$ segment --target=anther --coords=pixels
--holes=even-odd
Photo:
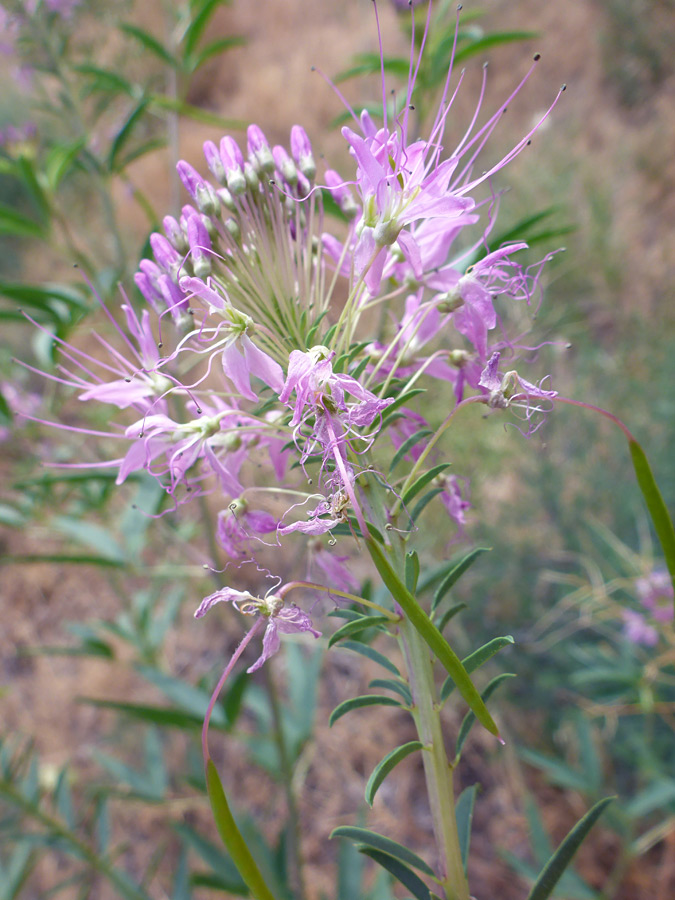
[[[567,87],[566,83],[562,83],[564,84],[561,87],[561,92],[562,92],[566,91]]]
[[[161,341],[159,341],[157,345],[159,350],[160,349],[163,347],[163,342]]]
[[[530,146],[532,142],[531,139],[528,139],[526,143],[527,146]]]
[[[125,377],[124,379],[125,383],[131,383],[132,381],[133,380],[129,377]]]
[[[197,415],[201,415],[203,411],[201,408],[197,407],[196,410]]]
[[[535,53],[535,54],[533,58],[535,62],[538,62],[541,58],[541,53]]]
[[[410,111],[414,111],[415,110],[415,106],[411,104],[410,103],[409,107],[408,107]]]

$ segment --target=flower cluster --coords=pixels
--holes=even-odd
[[[130,412],[132,421],[113,430],[123,453],[109,464],[118,468],[118,483],[142,468],[157,478],[178,505],[200,494],[216,492],[222,511],[218,518],[216,541],[237,564],[291,541],[304,540],[316,565],[338,585],[354,585],[346,556],[334,556],[318,542],[324,534],[368,535],[370,527],[409,530],[414,526],[403,499],[406,476],[386,477],[393,456],[424,472],[438,460],[424,449],[439,423],[415,407],[419,389],[433,385],[448,398],[440,403],[441,420],[463,401],[481,402],[493,409],[521,406],[529,419],[556,395],[523,379],[513,367],[519,343],[507,335],[508,305],[535,304],[543,261],[529,268],[518,262],[527,246],[521,242],[489,247],[498,198],[476,199],[476,190],[529,144],[529,133],[508,154],[474,177],[475,162],[518,88],[480,128],[480,105],[470,127],[458,141],[450,136],[450,75],[429,135],[419,138],[412,120],[415,60],[399,113],[387,115],[387,94],[383,91],[383,123],[364,112],[342,131],[353,161],[351,172],[320,171],[303,127],[293,126],[288,147],[270,145],[260,127],[250,125],[244,149],[230,136],[203,145],[209,179],[184,160],[176,168],[191,201],[150,238],[153,257],[142,261],[134,281],[147,306],[139,313],[125,302],[124,352],[99,338],[105,361],[64,345],[59,379],[77,389],[81,400],[102,402]],[[277,648],[278,632],[313,629],[305,613],[226,588],[203,601],[198,617],[219,600],[236,600],[239,609],[269,618],[262,661]],[[462,528],[468,506],[464,481],[442,474],[433,485],[449,517]],[[329,219],[323,201],[328,195],[343,215]]]

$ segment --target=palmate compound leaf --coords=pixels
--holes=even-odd
[[[407,865],[412,866],[430,877],[435,877],[435,873],[428,864],[415,853],[407,848],[387,837],[364,828],[353,826],[339,826],[330,834],[329,838],[342,837],[356,842],[363,847],[369,847],[392,857]]]
[[[573,857],[595,823],[608,805],[616,798],[608,797],[596,803],[582,819],[573,827],[540,873],[528,896],[527,900],[547,900],[551,895],[556,885],[571,861]]]
[[[396,748],[384,757],[372,772],[368,780],[365,791],[365,798],[368,805],[372,807],[375,795],[383,781],[396,765],[413,752],[423,749],[423,744],[416,740],[407,743]]]

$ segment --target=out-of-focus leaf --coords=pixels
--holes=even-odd
[[[22,155],[16,162],[24,184],[30,196],[37,213],[42,221],[43,225],[47,225],[49,222],[51,211],[50,203],[38,181],[33,161]]]
[[[246,37],[236,35],[213,41],[200,50],[190,61],[190,71],[195,72],[210,59],[235,47],[246,44]]]
[[[123,23],[119,26],[120,30],[139,41],[144,48],[167,65],[173,68],[178,67],[178,62],[164,46],[153,35],[141,28],[130,23]]]
[[[356,620],[348,622],[335,631],[329,640],[328,646],[331,647],[344,638],[353,636],[369,628],[376,628],[380,629],[391,621],[388,617],[380,615],[374,615],[370,616],[361,616]]]
[[[121,152],[132,135],[137,125],[142,119],[147,109],[149,102],[148,98],[144,97],[136,104],[121,127],[117,132],[112,142],[108,156],[107,165],[110,172],[115,172],[120,171],[122,167],[119,159]]]
[[[460,727],[456,745],[456,761],[460,756],[466,739],[476,719],[475,713],[472,709],[465,717]],[[511,673],[503,673],[493,679],[481,693],[482,700],[486,702],[498,687],[506,680],[516,676]]]
[[[71,142],[53,145],[46,157],[43,170],[50,190],[54,193],[71,169],[79,154],[85,146],[87,140],[83,137]]]
[[[227,131],[245,129],[245,123],[240,120],[227,118],[177,99],[158,94],[151,94],[150,100],[153,107],[162,110],[168,110],[203,124],[211,125]]]
[[[605,809],[615,798],[609,797],[598,802],[592,808],[570,831],[539,875],[526,900],[547,900],[551,895],[556,885],[571,861],[574,855],[593,826]]]
[[[199,10],[186,31],[183,46],[184,60],[187,60],[194,52],[211,18],[220,4],[221,6],[224,0],[204,0]]]
[[[45,230],[43,225],[6,205],[0,203],[0,235],[10,235],[18,237],[42,238],[45,234]]]
[[[675,590],[675,526],[653,475],[649,462],[643,449],[635,440],[629,440],[629,447],[637,481],[643,496],[663,552],[664,558]]]
[[[274,896],[269,889],[238,828],[231,813],[218,773],[211,759],[207,761],[206,774],[207,789],[218,831],[239,873],[255,900],[275,900]]]

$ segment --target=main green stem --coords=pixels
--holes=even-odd
[[[440,858],[440,883],[444,889],[448,900],[469,900],[469,889],[461,854],[455,812],[452,767],[448,761],[444,743],[434,680],[432,663],[427,645],[411,623],[404,620],[399,628],[408,671],[410,687],[414,704],[412,712],[419,738],[424,746],[423,755],[424,770],[435,838]]]

